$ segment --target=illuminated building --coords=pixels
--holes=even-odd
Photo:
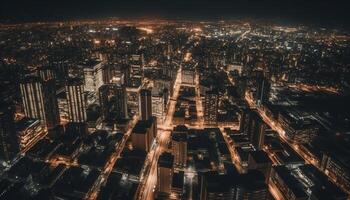
[[[139,75],[137,76],[142,76],[143,74],[144,59],[143,54],[141,55],[137,55],[135,54],[131,56],[130,61],[130,66],[131,72],[130,70],[131,76]]]
[[[342,185],[342,186],[348,190],[350,190],[350,174],[349,169],[350,163],[348,159],[348,155],[347,154],[343,152],[338,150],[331,153],[325,153],[323,154],[321,167],[326,173],[328,175],[334,178],[338,184]]]
[[[171,191],[172,180],[173,172],[173,168],[174,156],[167,152],[165,152],[160,155],[158,162],[157,177],[158,175],[158,192],[165,193],[170,193]]]
[[[127,113],[126,90],[124,86],[122,86],[115,84],[105,84],[99,88],[99,98],[100,104],[102,111],[103,116],[105,119],[122,118],[127,118]]]
[[[69,121],[72,122],[85,122],[87,118],[86,111],[86,102],[84,93],[84,89],[83,82],[81,79],[77,78],[71,78],[66,81],[66,94],[68,107],[68,111]]]
[[[218,93],[217,93],[213,91],[207,91],[205,94],[204,103],[203,101],[204,107],[204,120],[206,124],[210,124],[213,125],[217,124],[218,111],[218,107],[219,97]]]
[[[180,126],[175,127],[172,133],[172,152],[174,156],[174,165],[181,167],[185,167],[187,163],[187,138],[188,130],[186,126],[178,125]]]
[[[139,120],[132,130],[131,138],[132,144],[134,148],[138,148],[146,151],[147,153],[151,148],[151,146],[155,137],[156,137],[157,126],[156,117],[152,117],[147,120]]]
[[[237,63],[233,64],[228,64],[227,67],[227,71],[233,71],[237,70],[239,74],[242,74],[243,65],[240,63]]]
[[[306,143],[311,142],[313,138],[314,138],[318,135],[319,129],[318,125],[317,124],[313,122],[313,120],[308,117],[305,117],[301,115],[297,112],[292,112],[294,111],[290,110],[287,112],[283,112],[279,113],[278,117],[278,121],[285,131],[285,135],[287,139],[296,143]]]
[[[59,115],[58,104],[56,96],[56,92],[55,83],[54,79],[50,79],[44,82],[41,78],[34,76],[27,76],[20,84],[20,88],[25,115],[30,118],[34,118],[39,119],[49,128],[54,127],[59,124]]]
[[[157,117],[160,121],[163,121],[164,118],[166,113],[165,106],[166,108],[165,103],[164,96],[162,95],[152,95],[152,114]]]
[[[147,89],[142,89],[140,90],[139,99],[139,111],[140,119],[143,120],[148,120],[152,115],[152,95],[151,90]]]
[[[291,173],[285,166],[281,165],[279,166],[275,166],[272,168],[270,181],[277,186],[274,188],[278,188],[279,192],[282,194],[285,199],[292,200],[306,200],[308,199],[308,195],[304,192],[299,183],[299,182]]]
[[[182,73],[181,75],[182,83],[192,85],[196,84],[195,83],[195,70],[193,69],[184,69],[181,71]]]
[[[41,138],[41,137],[45,131],[45,130],[43,126],[40,121],[41,120],[28,118],[24,118],[22,119],[16,123],[16,127],[19,144],[20,150],[23,150],[33,145],[37,140]]]
[[[89,92],[97,92],[99,87],[103,85],[103,67],[102,62],[94,61],[96,60],[92,60],[83,64],[84,80],[84,91]]]
[[[126,87],[127,101],[127,106],[131,113],[132,114],[138,113],[139,111],[139,107],[140,95],[139,93],[141,89],[141,87]]]

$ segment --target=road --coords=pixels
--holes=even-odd
[[[232,162],[235,166],[237,169],[239,173],[244,173],[244,170],[240,164],[240,161],[239,161],[237,152],[235,150],[235,146],[234,148],[233,142],[230,136],[228,135],[227,134],[223,127],[220,127],[220,130],[226,143],[231,155]],[[238,126],[237,125],[236,130],[238,130]]]
[[[98,193],[102,185],[104,184],[112,170],[114,165],[116,161],[120,156],[120,155],[123,150],[126,143],[132,132],[133,127],[134,127],[138,120],[138,115],[134,115],[134,116],[131,121],[129,126],[121,141],[116,144],[116,149],[112,154],[108,160],[108,162],[106,163],[102,172],[95,182],[93,186],[87,194],[85,198],[85,199],[89,200],[93,200],[97,198]]]
[[[172,128],[172,123],[173,115],[175,111],[176,102],[179,95],[180,88],[181,84],[181,65],[178,71],[174,86],[174,90],[173,95],[170,100],[168,111],[163,124],[158,126],[157,141],[156,145],[152,148],[147,157],[147,160],[145,161],[145,165],[148,165],[147,170],[145,170],[145,175],[142,175],[142,181],[141,179],[140,189],[138,190],[136,199],[141,200],[149,200],[154,199],[154,194],[155,188],[157,184],[157,167],[158,159],[162,152],[167,149],[167,147],[170,141],[170,137]]]
[[[244,39],[247,34],[250,33],[251,29],[249,25],[249,30],[248,30],[244,32],[237,38],[235,42],[237,43],[238,42]]]
[[[200,79],[199,75],[198,70],[196,70],[195,75],[195,90],[196,98],[195,96],[196,103],[197,115],[198,123],[199,127],[203,127],[204,123],[204,117],[202,101],[200,91]]]

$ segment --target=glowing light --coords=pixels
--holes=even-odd
[[[102,42],[100,40],[96,39],[95,38],[93,42],[95,43],[93,44],[100,44]]]
[[[137,29],[144,31],[146,31],[147,34],[150,34],[154,32],[153,29],[144,27],[140,27]]]

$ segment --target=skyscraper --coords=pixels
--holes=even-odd
[[[255,95],[258,104],[263,104],[267,102],[269,98],[270,92],[270,83],[269,81],[265,76],[263,72],[264,71],[257,71],[256,74],[256,78],[257,86],[256,97]]]
[[[187,138],[188,130],[186,126],[180,125],[176,127],[175,127],[172,134],[172,152],[174,156],[174,164],[177,166],[181,167],[185,167],[187,163]]]
[[[251,114],[251,118],[250,118],[248,130],[247,134],[250,140],[250,141],[257,150],[261,150],[263,148],[264,142],[265,133],[266,125],[259,115],[255,112],[252,112]]]
[[[204,120],[206,124],[217,124],[218,109],[218,105],[219,97],[217,92],[212,91],[208,91],[205,93],[204,104]]]
[[[132,143],[133,147],[137,148],[142,149],[148,152],[151,148],[152,144],[153,141],[156,136],[157,126],[157,121],[156,117],[152,117],[147,120],[139,120],[134,127],[132,131],[131,138]]]
[[[121,86],[117,84],[105,84],[99,88],[99,99],[102,110],[103,117],[106,119],[126,118],[127,116],[127,108],[126,91],[124,86]]]
[[[54,79],[49,79],[45,81],[38,77],[34,76],[28,76],[20,83],[20,87],[25,115],[30,118],[34,118],[39,119],[49,128],[54,127],[59,124],[59,116],[58,105],[56,96],[56,92],[55,83]]]
[[[84,94],[83,82],[81,79],[77,78],[71,78],[66,81],[66,94],[68,107],[68,111],[69,121],[72,122],[85,122],[87,118],[86,111],[86,102]]]
[[[249,129],[249,124],[252,111],[248,108],[244,107],[240,109],[240,115],[239,126],[239,130],[244,133],[247,133]]]
[[[157,172],[158,176],[158,191],[161,192],[165,193],[169,193],[171,192],[171,188],[173,172],[173,168],[174,156],[167,152],[165,152],[160,155],[158,163],[158,168]]]
[[[142,89],[140,90],[139,101],[139,109],[140,119],[143,120],[148,120],[152,115],[152,95],[151,90],[147,89]]]

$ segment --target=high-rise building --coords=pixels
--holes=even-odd
[[[202,200],[230,200],[235,199],[236,191],[236,184],[233,180],[233,178],[230,182],[230,177],[225,175],[221,175],[219,174],[215,171],[207,171],[209,172],[200,173],[199,176],[198,183],[200,195],[199,199]]]
[[[116,119],[127,118],[127,100],[126,91],[125,87],[120,85],[114,84],[105,84],[99,88],[99,98],[100,104],[102,111],[103,117],[106,119]]]
[[[188,129],[187,127],[183,125],[178,125],[180,126],[175,127],[172,134],[172,152],[174,156],[174,165],[178,166],[179,167],[185,167],[187,163],[187,139]]]
[[[103,69],[103,63],[96,60],[90,60],[82,64],[84,76],[84,90],[87,92],[97,92],[99,87],[103,85],[104,76],[103,75],[104,70]]]
[[[157,126],[157,121],[156,117],[152,117],[147,120],[139,120],[134,127],[132,131],[131,138],[133,147],[136,148],[144,150],[148,152],[151,148],[152,144],[153,141],[156,136]]]
[[[58,105],[56,96],[56,92],[55,83],[54,79],[51,79],[44,81],[40,78],[35,76],[28,76],[20,83],[20,87],[25,115],[30,118],[34,118],[39,119],[49,128],[56,127],[54,126],[58,125],[60,120],[59,115]]]
[[[271,171],[271,177],[270,181],[274,184],[279,191],[280,195],[281,193],[284,199],[297,200],[305,200],[309,199],[307,193],[302,189],[302,185],[297,178],[293,176],[291,172],[287,167],[283,165],[278,165],[280,166],[274,166]]]
[[[240,109],[239,126],[239,130],[243,133],[247,133],[249,129],[249,124],[252,111],[248,108],[244,107]]]
[[[16,128],[19,145],[21,151],[26,151],[24,150],[28,149],[34,144],[41,138],[42,138],[45,132],[42,124],[39,119],[25,118],[24,118],[17,122],[16,123]]]
[[[259,113],[253,112],[251,118],[250,124],[249,125],[249,129],[248,136],[250,139],[250,141],[257,150],[261,150],[263,148],[265,140],[265,131],[267,127],[267,126],[265,123],[258,114]]]
[[[257,90],[255,96],[256,100],[258,104],[263,104],[268,102],[270,93],[270,83],[268,79],[265,76],[263,72],[264,71],[257,71],[256,74],[256,79],[255,79],[257,82]]]
[[[206,124],[217,124],[218,111],[218,107],[219,97],[218,93],[213,91],[208,91],[205,93],[204,104],[204,120]]]
[[[140,90],[139,99],[139,111],[140,119],[143,120],[148,120],[152,115],[152,95],[151,90],[147,89],[142,89]]]
[[[71,78],[66,81],[66,94],[68,107],[68,111],[69,121],[72,122],[85,122],[87,118],[86,111],[86,102],[84,92],[84,87],[83,82],[81,79],[77,78]]]
[[[268,200],[269,198],[269,194],[267,185],[265,181],[265,177],[264,177],[263,173],[257,170],[250,170],[245,174],[241,174],[239,178],[240,179],[239,183],[237,187],[237,193],[235,199],[236,200],[242,200],[240,199],[247,200]]]
[[[250,121],[249,122],[249,126],[247,131],[247,135],[250,140],[250,141],[257,150],[261,150],[263,148],[265,135],[265,131],[267,126],[261,118],[256,112],[252,112],[251,115]]]
[[[249,153],[248,160],[248,169],[258,170],[259,171],[263,173],[265,177],[266,182],[267,184],[270,177],[272,162],[265,151],[260,150],[258,151],[253,151]]]
[[[158,179],[158,191],[162,193],[171,193],[171,189],[173,172],[173,168],[174,156],[167,152],[165,152],[161,154],[158,161],[158,167],[157,171]]]
[[[129,62],[130,62],[131,71],[129,72],[131,72],[131,76],[136,76],[134,75],[141,76],[143,75],[143,73],[144,59],[143,54],[139,55],[133,54],[135,55],[132,55]]]

